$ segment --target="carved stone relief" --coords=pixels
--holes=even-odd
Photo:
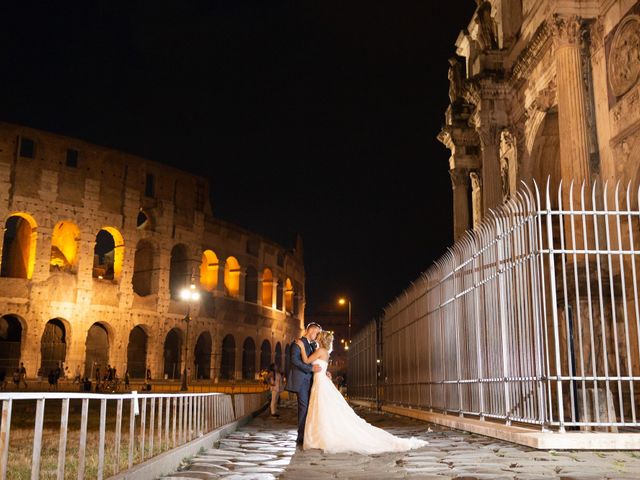
[[[458,188],[456,187],[468,188],[469,184],[469,174],[467,169],[457,168],[449,170],[452,187],[454,189]]]
[[[555,40],[556,46],[568,45],[570,44],[575,45],[579,43],[581,39],[582,19],[576,15],[564,15],[554,14],[552,21],[550,23],[551,30]]]
[[[638,112],[640,108],[640,83],[632,87],[631,90],[627,91],[624,97],[612,107],[610,111],[611,125],[611,136],[615,137],[634,125],[638,119]]]
[[[612,42],[608,64],[608,71],[609,81],[612,91],[615,96],[621,96],[631,89],[636,83],[640,74],[640,17],[636,15],[630,15],[623,20],[618,27]]]
[[[615,171],[616,177],[624,182],[634,179],[639,169],[640,162],[639,160],[640,156],[639,152],[640,142],[640,130],[636,129],[615,144],[613,148]]]
[[[539,92],[534,102],[533,106],[539,110],[543,112],[549,111],[552,107],[556,105],[557,101],[557,90],[555,81],[551,80],[547,86]]]
[[[480,175],[478,172],[472,171],[469,175],[471,185],[472,205],[472,224],[474,229],[478,227],[482,220],[482,187]]]
[[[503,130],[500,134],[500,147],[499,151],[502,194],[502,200],[506,201],[515,193],[517,186],[518,164],[518,158],[516,140],[512,133],[507,130]]]

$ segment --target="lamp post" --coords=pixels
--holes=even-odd
[[[348,337],[347,341],[345,345],[345,350],[348,350],[350,346],[351,340],[351,303],[350,299],[340,298],[338,301],[339,304],[342,305],[348,304]]]
[[[182,378],[181,391],[188,391],[187,378],[188,354],[189,324],[191,320],[190,313],[191,303],[199,300],[200,294],[196,289],[195,283],[191,283],[191,285],[187,288],[182,289],[180,293],[180,297],[182,300],[187,302],[187,312],[185,318],[182,320],[186,322],[185,348],[184,361],[184,368]]]

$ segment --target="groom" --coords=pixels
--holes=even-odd
[[[287,377],[286,390],[290,392],[295,392],[297,397],[298,421],[298,431],[296,443],[302,446],[303,440],[309,400],[313,377],[313,373],[323,369],[318,365],[305,364],[302,359],[300,347],[295,341],[290,346],[290,370]],[[301,339],[304,345],[307,356],[310,356],[316,348],[315,340],[318,334],[322,329],[320,325],[314,322],[310,322],[307,326],[305,331]]]

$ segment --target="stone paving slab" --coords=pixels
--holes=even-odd
[[[640,451],[541,451],[473,434],[469,434],[416,420],[372,411],[362,407],[355,407],[356,411],[370,423],[403,437],[415,436],[430,441],[427,446],[412,451],[370,455],[346,453],[336,454],[324,454],[319,450],[303,450],[295,445],[297,413],[295,402],[282,402],[279,418],[269,416],[268,411],[259,415],[248,424],[220,441],[214,448],[202,451],[190,459],[186,459],[179,470],[161,478],[168,480],[187,479],[262,480],[324,480],[328,479],[383,480],[403,479],[442,480],[446,479],[469,480],[564,480],[640,480]]]

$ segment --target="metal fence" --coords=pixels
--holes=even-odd
[[[379,349],[378,336],[378,326],[377,322],[373,321],[360,330],[352,339],[349,350],[348,365],[347,390],[349,397],[357,398],[370,401],[375,401],[378,396],[378,369],[380,364],[381,352]]]
[[[639,189],[602,186],[561,187],[554,193],[547,187],[543,199],[537,186],[523,188],[514,198],[490,214],[476,230],[468,232],[385,309],[379,341],[384,347],[378,401],[425,409],[491,418],[509,423],[516,421],[564,431],[567,427],[616,431],[621,427],[640,427],[637,415],[640,387],[640,305],[637,270],[640,233]],[[351,350],[349,392],[369,398],[368,386],[377,379],[373,368],[354,359],[372,349],[375,342],[365,335]]]
[[[42,465],[49,464],[48,478],[94,478],[101,479],[131,468],[136,464],[191,441],[258,409],[266,403],[266,393],[229,395],[219,393],[197,394],[125,394],[35,393],[1,393],[2,413],[0,431],[0,478],[23,478],[26,469],[32,479],[40,479]],[[55,471],[51,471],[51,465],[55,465]],[[24,460],[31,457],[30,464]],[[13,442],[12,435],[17,437]]]

